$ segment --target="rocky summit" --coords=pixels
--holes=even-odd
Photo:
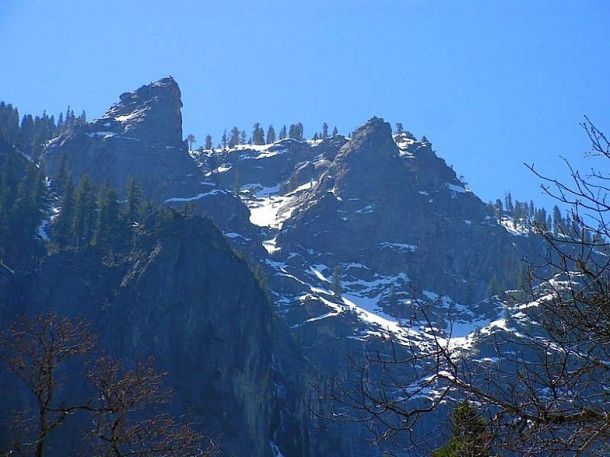
[[[167,77],[153,83],[143,86],[134,92],[123,93],[120,97],[120,102],[110,108],[104,116],[92,124],[96,128],[102,130],[107,127],[108,131],[127,137],[138,139],[147,143],[183,148],[181,108],[182,106],[180,89],[172,77]]]
[[[189,202],[195,206],[196,211],[210,214],[223,230],[228,233],[239,231],[247,235],[252,233],[247,210],[231,192],[223,189],[202,175],[198,165],[189,154],[186,142],[182,140],[182,126],[180,89],[172,77],[168,77],[144,86],[135,91],[122,94],[119,102],[110,108],[102,118],[88,123],[76,125],[48,143],[42,152],[42,160],[50,177],[57,177],[64,167],[76,182],[86,173],[98,186],[107,183],[118,191],[121,196],[125,196],[127,183],[133,178],[141,185],[147,199],[180,208]],[[243,250],[257,249],[244,240]]]

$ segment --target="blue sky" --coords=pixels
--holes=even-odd
[[[1,0],[0,5],[0,99],[19,107],[20,113],[58,113],[70,105],[77,114],[86,109],[89,119],[100,117],[124,93],[171,74],[182,89],[184,134],[193,133],[200,142],[209,132],[217,144],[224,129],[235,125],[250,133],[254,123],[280,125],[302,122],[309,137],[325,122],[346,134],[375,115],[393,124],[399,122],[418,137],[426,135],[436,150],[485,202],[511,192],[514,198],[550,206],[539,190],[539,181],[522,163],[531,163],[548,175],[566,179],[566,170],[559,157],[564,157],[583,169],[608,165],[581,159],[589,144],[579,124],[587,114],[602,130],[610,131],[610,52],[610,3],[603,1],[410,1],[406,0],[294,1],[147,1]]]

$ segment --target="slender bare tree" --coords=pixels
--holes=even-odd
[[[0,336],[0,358],[33,396],[34,410],[25,408],[14,415],[10,426],[13,432],[12,442],[9,449],[0,450],[0,454],[42,457],[49,452],[50,436],[59,437],[70,443],[80,442],[82,455],[109,456],[212,456],[217,450],[213,443],[191,428],[188,423],[179,424],[167,412],[171,395],[163,386],[164,374],[159,374],[153,369],[151,360],[138,364],[132,369],[124,369],[121,362],[107,357],[97,357],[96,343],[97,337],[86,322],[80,319],[72,320],[49,312],[29,318],[24,316],[17,319]],[[89,432],[77,437],[79,427],[62,427],[73,418],[81,424],[90,422]],[[80,385],[88,384],[80,394]]]

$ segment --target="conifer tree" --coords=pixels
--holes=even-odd
[[[563,220],[560,209],[556,204],[553,208],[553,214],[552,212],[553,222],[553,232],[556,234],[562,231],[563,229]]]
[[[75,204],[74,215],[72,223],[72,234],[76,242],[77,247],[83,246],[91,241],[96,224],[96,190],[88,174],[82,175],[75,193]]]
[[[258,122],[256,123],[255,123],[253,127],[252,140],[253,144],[257,145],[261,145],[265,144],[265,140],[264,131]]]
[[[204,149],[207,150],[211,150],[213,149],[212,140],[212,136],[208,134],[205,139],[205,144]]]
[[[230,134],[230,139],[229,137],[228,148],[232,148],[239,144],[240,137],[240,133],[239,129],[235,126],[231,129]]]
[[[338,130],[336,126],[333,128],[332,135],[333,137],[338,135]]]
[[[118,192],[110,187],[109,183],[106,183],[100,192],[98,197],[97,214],[97,218],[93,240],[93,244],[100,245],[105,248],[110,247],[114,247],[118,241],[122,238],[118,197]]]
[[[275,131],[273,127],[273,125],[270,125],[267,132],[266,141],[267,144],[271,144],[275,143],[276,139],[276,136]]]
[[[72,239],[72,226],[74,215],[74,185],[71,175],[68,173],[67,177],[63,185],[63,194],[61,200],[61,209],[52,227],[55,239],[61,248],[70,244]]]
[[[511,194],[509,191],[505,196],[505,204],[506,212],[510,215],[512,216],[514,211],[514,208]]]
[[[279,138],[279,140],[282,140],[286,138],[287,136],[287,130],[285,125],[283,125],[280,131]]]
[[[289,132],[288,134],[289,138],[297,140],[301,140],[301,133],[299,130],[298,125],[294,124],[291,124],[289,128]]]
[[[8,212],[2,215],[6,222],[8,233],[7,241],[10,240],[10,244],[5,243],[4,251],[9,260],[21,264],[26,264],[42,254],[40,245],[36,236],[39,227],[43,221],[47,198],[44,172],[33,163],[29,163],[21,180],[18,185],[14,200]]]
[[[225,149],[226,149],[228,144],[227,133],[226,128],[223,132],[223,134],[221,140],[222,148]]]
[[[127,186],[127,196],[126,194],[127,201],[126,216],[128,224],[138,223],[141,219],[142,213],[143,195],[143,191],[141,186],[135,177],[129,179]]]
[[[324,139],[328,138],[328,125],[325,121],[322,125],[322,139]]]
[[[194,135],[193,134],[189,134],[187,137],[188,147],[189,147],[189,151],[191,151],[193,150],[193,146],[196,141],[196,139]]]
[[[33,119],[31,115],[27,115],[23,117],[21,124],[19,144],[23,152],[27,154],[32,154],[32,150],[34,138],[34,123]]]
[[[487,431],[487,425],[485,419],[481,417],[473,406],[466,399],[457,404],[453,412],[453,418],[452,435],[449,441],[446,445],[432,453],[432,457],[486,457],[490,456],[490,437]]]

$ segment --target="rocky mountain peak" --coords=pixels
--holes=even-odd
[[[134,92],[123,93],[120,97],[120,102],[111,107],[102,118],[93,123],[93,127],[103,127],[116,134],[121,135],[148,142],[179,147],[183,145],[182,137],[181,94],[179,86],[171,76],[141,87]]]
[[[378,162],[383,158],[394,157],[398,155],[398,149],[393,139],[392,134],[391,126],[381,118],[373,117],[363,125],[355,130],[350,141],[340,150],[336,158],[337,163],[347,162],[351,164],[357,164],[364,168],[368,168],[372,162]]]

